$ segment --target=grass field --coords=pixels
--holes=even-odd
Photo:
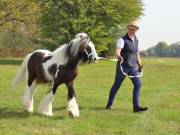
[[[62,135],[180,135],[180,59],[168,58],[143,58],[144,70],[143,83],[141,97],[141,104],[150,107],[147,112],[136,114],[132,112],[132,86],[130,81],[127,77],[118,93],[112,110],[104,110],[107,100],[109,91],[114,79],[115,62],[107,61],[101,61],[97,64],[83,65],[80,66],[80,72],[75,82],[75,87],[77,95],[77,100],[80,107],[80,116],[77,120],[68,117],[66,108],[67,102],[66,96],[67,92],[64,85],[59,87],[53,105],[54,117],[45,117],[38,114],[36,110],[41,99],[47,93],[49,86],[39,86],[34,99],[35,107],[33,114],[24,113],[21,109],[21,102],[20,98],[23,94],[24,84],[22,83],[15,93],[10,90],[11,81],[15,75],[20,63],[20,60],[12,59],[0,59],[0,135],[55,135],[53,134]]]

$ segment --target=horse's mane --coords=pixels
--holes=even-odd
[[[55,55],[60,55],[66,57],[72,57],[70,58],[75,57],[76,57],[78,53],[80,45],[79,41],[81,40],[79,39],[73,39],[72,41],[67,44],[59,45],[61,46],[52,52],[52,53],[55,57]]]

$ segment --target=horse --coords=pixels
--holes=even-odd
[[[35,93],[37,85],[50,83],[51,87],[49,92],[41,101],[38,110],[40,114],[48,116],[53,116],[52,107],[52,103],[54,99],[57,88],[62,84],[64,84],[67,86],[68,94],[67,93],[68,101],[67,109],[69,115],[73,117],[79,117],[79,109],[75,96],[74,84],[74,80],[78,74],[78,66],[81,61],[87,62],[87,61],[91,62],[95,62],[99,60],[98,56],[96,52],[95,47],[89,36],[85,33],[79,33],[67,44],[62,45],[58,48],[52,52],[47,50],[37,50],[27,55],[22,63],[12,84],[12,89],[16,89],[20,82],[27,76],[27,80],[25,89],[24,94],[22,98],[22,102],[23,110],[32,113],[33,111],[33,97]]]

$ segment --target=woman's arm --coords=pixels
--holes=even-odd
[[[124,42],[123,38],[120,38],[117,42],[116,47],[115,56],[118,60],[119,62],[121,59],[121,51],[124,46]]]
[[[142,65],[141,59],[138,51],[137,56],[137,63],[140,68]]]
[[[116,48],[115,55],[115,57],[119,60],[121,60],[121,55],[120,54],[122,49],[120,48]]]
[[[139,53],[138,51],[137,56],[137,62],[139,69],[140,73],[143,69],[143,67]]]

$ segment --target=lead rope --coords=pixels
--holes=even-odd
[[[131,76],[124,72],[123,69],[122,65],[123,61],[123,59],[122,57],[120,64],[120,68],[122,73],[126,76],[131,77],[129,78],[142,77],[143,75],[143,69],[140,73],[139,71],[139,75],[135,76]],[[105,60],[116,61],[118,60],[105,58],[103,57],[99,57],[99,60]]]
[[[122,73],[126,76],[131,77],[129,78],[142,77],[143,75],[143,68],[140,73],[139,71],[139,75],[135,76],[133,76],[129,75],[123,71],[123,69],[122,64],[124,60],[123,59],[122,57],[120,64],[120,68]]]

